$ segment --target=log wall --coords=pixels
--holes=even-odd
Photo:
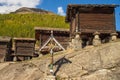
[[[75,17],[73,17],[70,24],[70,36],[73,36],[75,31],[76,25],[75,21],[76,23]]]
[[[65,34],[61,33],[62,34],[56,33],[54,34],[53,34],[56,40],[66,49],[68,45],[69,41],[69,34]],[[41,42],[40,41],[41,46],[40,47],[44,45],[45,42],[49,39],[50,35],[50,32],[49,34],[43,33],[39,34],[42,36],[40,36]]]
[[[34,41],[28,40],[15,40],[15,55],[18,56],[24,56],[22,57],[27,56],[34,56],[35,48],[35,39]]]
[[[9,61],[13,60],[12,59],[10,56],[12,51],[12,41],[11,40],[7,42],[3,41],[0,41],[0,62]]]
[[[79,16],[79,24],[80,28],[79,28],[81,32],[93,32],[97,31],[101,33],[110,33],[115,31],[115,27],[114,14],[110,14],[100,13],[95,14],[97,13],[80,13]]]
[[[43,46],[50,37],[51,35],[51,31],[53,31],[53,35],[56,40],[66,49],[69,43],[70,37],[70,32],[72,31],[68,31],[73,29],[68,29],[54,28],[44,28],[36,27],[35,30],[35,39],[39,41],[40,43],[40,48]],[[48,47],[46,47],[47,49],[48,51]],[[71,28],[72,28],[72,27],[71,26]],[[44,50],[45,50],[45,49],[44,48]]]
[[[16,61],[19,61],[28,60],[35,56],[35,45],[36,41],[32,39],[33,40],[29,39],[23,39],[25,38],[21,39],[22,38],[18,39],[15,38],[14,40],[15,44],[15,51],[13,55],[11,55],[15,58],[16,56]]]

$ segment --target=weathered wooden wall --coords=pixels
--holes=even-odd
[[[35,51],[35,41],[30,41],[28,40],[24,41],[26,40],[22,41],[17,40],[19,41],[17,41],[16,39],[15,44],[15,54],[21,56],[33,56],[33,55]]]
[[[68,45],[70,38],[69,39],[69,34],[67,33],[63,33],[59,34],[54,34],[54,35],[56,39],[57,41],[58,39],[58,42],[62,45],[64,45],[62,46],[66,49]]]
[[[93,32],[97,31],[101,33],[108,33],[115,32],[115,27],[114,14],[113,13],[109,14],[103,13],[80,13],[79,16],[79,27],[81,28],[79,28],[81,32]]]
[[[13,60],[12,59],[10,55],[11,55],[12,49],[12,43],[11,39],[8,41],[0,41],[0,62],[9,61]]]
[[[101,33],[111,33],[116,31],[115,24],[115,17],[113,13],[109,14],[111,13],[108,14],[102,13],[80,13],[79,16],[73,17],[71,21],[70,26],[71,35],[74,34],[75,30],[76,32],[76,26],[80,27],[78,28],[80,32],[89,33],[93,33],[97,31]],[[78,18],[76,17],[79,17],[79,23],[78,20],[77,21]]]
[[[44,45],[45,42],[49,39],[50,35],[50,33],[38,33],[41,35],[39,36],[40,42],[40,48],[43,44]]]
[[[53,31],[53,35],[56,40],[66,49],[69,43],[70,35],[70,31],[67,29],[51,28],[42,28],[36,27],[35,30],[35,39],[38,40],[39,40],[40,44],[40,49],[42,47],[49,38],[51,34],[51,31]]]
[[[89,5],[69,4],[71,5],[68,5],[67,9],[66,22],[69,22],[70,24],[70,35],[71,37],[74,36],[74,35],[76,31],[77,30],[83,34],[86,33],[92,33],[92,34],[97,31],[100,33],[105,34],[112,33],[116,32],[115,21],[115,10],[114,10],[117,5],[91,5],[87,4]]]
[[[30,59],[35,56],[35,43],[36,43],[35,39],[30,40],[32,39],[23,39],[25,38],[21,39],[15,39],[17,38],[14,39],[15,45],[15,50],[13,56],[17,58],[17,61],[21,61],[25,60]]]
[[[69,34],[61,33],[62,34],[56,33],[53,34],[56,40],[65,48],[67,48],[69,41]],[[50,33],[41,33],[40,36],[40,42],[41,40],[40,45],[41,43],[40,48],[43,44],[44,45],[45,42],[49,39],[50,35]]]
[[[76,28],[76,22],[75,17],[73,17],[70,23],[70,36],[73,36]]]
[[[20,42],[22,43],[18,42],[16,44],[16,54],[19,55],[28,56],[26,55],[31,56],[32,56],[34,52],[34,43],[26,42],[28,43],[23,42],[25,43]]]

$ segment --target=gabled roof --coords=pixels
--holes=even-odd
[[[109,11],[109,13],[114,11],[112,10],[119,5],[109,4],[69,4],[67,7],[66,20],[66,22],[70,22],[71,20],[71,16],[75,15],[78,11],[81,12],[92,12],[97,10],[98,11],[98,7],[100,10],[100,8],[104,10],[105,12],[107,8],[108,9],[112,9]],[[97,9],[95,9],[96,7]]]

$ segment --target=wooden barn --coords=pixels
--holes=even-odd
[[[69,22],[70,24],[70,37],[73,38],[74,38],[76,33],[79,33],[81,41],[82,40],[82,45],[94,44],[93,41],[95,39],[100,39],[100,42],[109,42],[110,39],[114,40],[117,37],[114,37],[118,34],[116,34],[115,17],[115,7],[116,9],[117,5],[101,5],[87,4],[83,5],[77,4],[71,4],[67,6],[66,22]]]
[[[49,40],[51,36],[51,31],[54,33],[52,34],[54,39],[56,42],[57,43],[59,43],[57,44],[65,49],[67,48],[69,41],[69,29],[54,28],[45,28],[35,27],[35,39],[38,40],[39,40],[40,46],[40,50],[43,54],[45,52],[46,53],[50,51],[49,48],[51,47],[48,46],[44,47],[41,51],[41,49]],[[59,51],[62,49],[56,49],[58,50],[53,50],[55,51]]]
[[[14,61],[19,61],[28,60],[32,58],[33,57],[37,56],[35,53],[35,46],[36,40],[32,38],[14,38],[14,43],[15,49],[14,54],[12,54],[14,57]]]
[[[2,37],[1,35],[0,40],[0,62],[9,61],[11,60],[11,57],[10,57],[12,50],[12,38],[10,37]]]

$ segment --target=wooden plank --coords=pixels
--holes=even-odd
[[[80,30],[85,31],[83,30],[91,29],[92,30],[93,28],[93,31],[98,30],[103,30],[103,33],[106,29],[107,30],[115,31],[115,27],[114,16],[113,14],[109,14],[99,13],[100,14],[92,13],[87,14],[89,13],[80,13],[80,18],[79,16],[80,20],[80,25],[79,23],[80,27]]]
[[[6,54],[7,53],[6,49],[0,49],[0,54]]]
[[[33,52],[23,51],[19,51],[21,52],[17,52],[16,55],[33,55]]]
[[[16,47],[34,47],[36,45],[33,43],[23,43],[25,42],[22,43],[18,42],[17,44],[16,42]]]
[[[82,29],[81,32],[86,33],[93,33],[97,31],[101,33],[109,33],[109,34],[116,31],[111,30],[99,30],[87,29]]]
[[[6,49],[7,47],[7,45],[0,45],[0,49]]]
[[[65,42],[69,41],[69,38],[65,37],[67,38],[61,38],[63,37],[59,38],[55,38],[60,42]]]
[[[0,49],[0,62],[4,62],[4,59],[6,58],[6,54],[8,52],[4,49]]]
[[[31,52],[31,53],[35,50],[32,48],[22,48],[18,47],[16,51],[19,52]]]
[[[25,55],[23,56],[27,55],[31,55],[32,56],[34,52],[24,51],[19,51],[15,54],[18,55]]]
[[[36,56],[33,54],[29,53],[25,54],[24,52],[24,54],[18,53],[13,55],[16,56]]]

